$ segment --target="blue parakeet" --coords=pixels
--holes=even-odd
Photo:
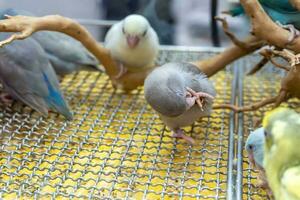
[[[59,83],[56,75],[47,57],[45,52],[38,42],[30,38],[23,40],[15,41],[1,48],[0,49],[0,80],[5,91],[15,99],[19,100],[45,116],[47,116],[49,110],[55,111],[63,115],[68,119],[72,119],[72,114],[69,109],[67,102],[64,99],[59,87]],[[0,40],[6,39],[9,35],[9,33],[0,33]]]
[[[41,44],[47,54],[47,56],[56,72],[59,75],[65,75],[76,71],[83,70],[97,70],[102,71],[96,58],[78,41],[69,36],[62,33],[50,31],[40,31],[33,34],[32,37]],[[12,8],[0,10],[0,18],[3,19],[5,18],[5,14],[13,16],[18,15],[32,16],[34,15],[26,11],[12,9]]]
[[[251,132],[246,141],[245,148],[248,154],[249,162],[250,160],[251,165],[259,171],[258,176],[258,186],[264,188],[270,191],[267,180],[263,166],[264,150],[264,145],[265,141],[264,136],[264,129],[265,128],[261,127],[255,130],[256,131]]]
[[[299,148],[300,144],[300,115],[293,110],[286,108],[278,108],[266,114],[263,121],[263,125],[265,132],[265,136],[264,159],[263,163],[266,173],[269,185],[272,190],[276,200],[300,200],[300,152]]]

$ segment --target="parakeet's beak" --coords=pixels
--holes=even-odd
[[[140,40],[141,39],[137,36],[129,36],[131,35],[127,36],[127,43],[129,47],[133,49],[134,48],[137,46]]]
[[[255,163],[253,151],[249,151],[248,154],[248,158],[250,163],[253,168],[256,168],[256,163]]]

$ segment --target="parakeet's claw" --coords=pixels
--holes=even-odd
[[[293,26],[295,25],[290,24],[284,25],[282,24],[278,21],[275,22],[281,27],[285,29],[290,31],[291,34],[290,35],[288,39],[287,45],[291,44],[294,40],[295,39],[299,36],[300,36],[300,31]]]
[[[183,131],[184,130],[179,129],[175,131],[172,132],[174,132],[172,137],[176,138],[180,138],[183,139],[189,143],[189,144],[194,145],[195,143],[194,139],[190,137],[185,135]]]
[[[11,96],[7,93],[1,93],[0,95],[0,99],[4,104],[8,105],[12,104],[13,100]]]
[[[118,66],[120,70],[119,69],[119,73],[113,78],[117,79],[121,78],[125,73],[126,75],[127,69],[121,62],[118,62]]]
[[[187,93],[191,95],[190,96],[194,98],[194,101],[198,104],[199,108],[203,111],[203,104],[205,103],[204,98],[209,98],[213,100],[214,98],[213,96],[207,93],[203,92],[196,92],[192,89],[188,87],[186,87]]]

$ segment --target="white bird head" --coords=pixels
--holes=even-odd
[[[133,14],[126,17],[123,22],[122,31],[126,38],[128,46],[131,48],[135,48],[143,38],[145,38],[147,35],[150,25],[146,18],[140,15]]]

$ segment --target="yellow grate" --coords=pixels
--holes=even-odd
[[[259,101],[265,98],[277,95],[280,88],[280,79],[283,74],[283,70],[278,70],[271,66],[267,66],[254,76],[246,76],[242,79],[241,90],[243,90],[243,103],[246,105]],[[257,172],[250,167],[248,162],[247,155],[246,151],[244,149],[243,154],[243,192],[242,199],[261,199],[263,200],[268,199],[267,195],[265,191],[261,189],[256,187],[257,182],[256,178]],[[272,106],[268,106],[253,112],[248,112],[244,114],[243,121],[244,138],[246,139],[250,132],[250,130],[253,130],[257,120],[261,119],[265,112],[272,109]],[[256,63],[258,59],[254,59],[254,57],[244,59],[243,64],[245,71],[251,69],[248,67],[253,67]],[[283,103],[282,106],[288,106],[300,111],[300,101],[296,99],[292,99],[287,103]]]
[[[83,72],[65,77],[61,86],[74,112],[74,120],[66,123],[63,118],[52,112],[46,120],[26,107],[22,107],[17,103],[11,108],[2,106],[2,114],[0,124],[1,135],[0,178],[0,190],[2,198],[72,198],[151,199],[224,199],[226,195],[226,185],[229,111],[221,110],[215,111],[210,118],[206,118],[190,127],[186,128],[187,132],[196,138],[197,144],[193,148],[180,140],[176,141],[157,116],[145,102],[142,89],[138,89],[130,94],[124,94],[120,91],[113,90],[106,75],[98,73],[90,73]],[[225,71],[212,78],[219,93],[217,103],[230,102],[232,75],[231,71]],[[167,52],[162,52],[159,62],[165,62],[175,57],[180,60],[194,60],[204,55],[199,52]]]
[[[74,113],[74,120],[70,122],[65,122],[61,116],[51,113],[47,119],[41,117],[34,111],[15,102],[12,107],[1,107],[0,126],[1,135],[0,154],[0,198],[11,199],[19,198],[28,199],[46,198],[125,199],[226,199],[227,190],[234,185],[227,185],[227,179],[233,172],[228,170],[228,156],[230,128],[233,115],[227,110],[220,110],[214,111],[211,117],[203,119],[184,130],[196,139],[196,145],[192,147],[181,140],[172,139],[170,132],[162,123],[158,117],[145,102],[142,88],[134,91],[130,94],[125,94],[112,88],[106,75],[99,73],[92,73],[82,72],[65,77],[62,83],[62,88]],[[244,80],[244,104],[249,103],[259,99],[267,93],[273,93],[278,86],[278,81],[268,78],[264,71],[260,77],[249,77]],[[238,77],[232,66],[226,70],[219,73],[212,78],[218,93],[216,104],[227,103],[234,99],[232,92],[233,77]],[[249,167],[245,152],[243,153],[243,199],[265,199],[265,194],[254,187],[255,181],[255,172]],[[161,51],[158,65],[170,61],[191,61],[213,55],[213,52],[172,50]],[[245,135],[249,134],[247,130],[253,126],[252,122],[254,116],[261,116],[262,112],[255,112],[244,115],[244,122]]]

